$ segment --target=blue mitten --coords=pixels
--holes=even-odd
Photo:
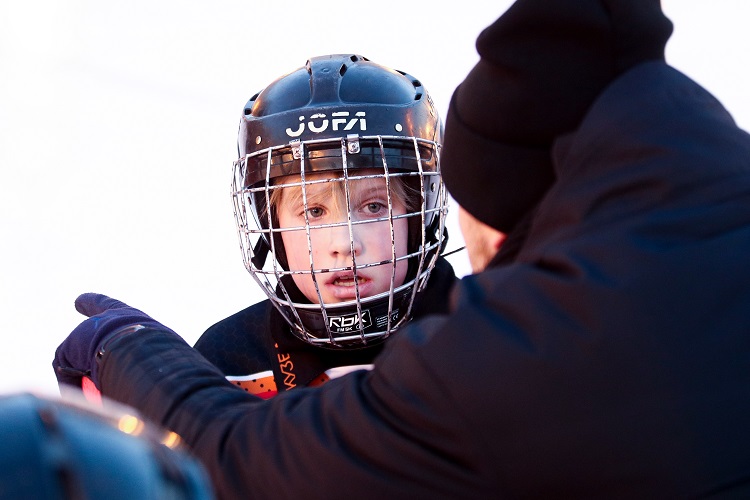
[[[97,358],[102,356],[105,344],[116,336],[128,334],[143,328],[152,328],[171,333],[175,333],[143,312],[115,299],[97,293],[86,293],[79,296],[75,302],[76,310],[89,318],[78,325],[56,350],[53,365],[59,385],[70,384],[81,388],[82,377],[89,377],[99,389]]]

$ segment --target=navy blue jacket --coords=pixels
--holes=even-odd
[[[267,299],[244,309],[218,322],[207,329],[193,347],[232,380],[234,384],[253,394],[266,398],[273,397],[279,392],[306,385],[317,385],[328,380],[327,369],[358,365],[370,365],[383,348],[382,343],[356,349],[330,349],[311,345],[297,338],[281,315]],[[448,313],[450,290],[457,280],[453,268],[445,258],[439,256],[425,287],[415,298],[410,318],[417,319],[428,314]]]
[[[358,371],[316,388],[301,388],[264,402],[234,388],[220,373],[179,338],[154,330],[120,338],[103,360],[100,377],[104,394],[129,404],[182,435],[207,466],[219,492],[224,498],[490,498],[507,497],[635,498],[750,497],[750,167],[750,138],[711,95],[685,76],[661,62],[641,64],[621,76],[599,96],[576,131],[557,140],[552,153],[557,180],[542,201],[514,260],[462,279],[454,289],[455,305],[450,315],[429,316],[409,324],[385,346],[372,371]]]

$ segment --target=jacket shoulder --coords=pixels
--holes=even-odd
[[[272,343],[269,322],[272,306],[269,300],[265,300],[240,311],[214,324],[205,331],[194,345],[195,349],[222,371],[226,375],[249,375],[271,369]]]

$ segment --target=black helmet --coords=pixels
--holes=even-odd
[[[311,344],[329,347],[361,347],[384,338],[408,320],[414,299],[426,283],[444,241],[447,198],[440,175],[439,156],[443,125],[429,95],[417,78],[372,62],[359,55],[338,54],[311,58],[305,66],[277,79],[246,103],[239,127],[238,152],[232,188],[237,224],[245,265],[298,336]],[[388,215],[368,222],[389,223],[391,257],[377,262],[357,262],[353,243],[350,264],[333,269],[315,261],[310,228],[346,226],[353,241],[353,227],[366,221],[352,221],[352,216],[338,224],[317,225],[307,217],[296,228],[280,227],[273,192],[290,186],[302,191],[305,215],[308,209],[306,192],[315,182],[336,184],[344,195],[347,211],[352,214],[351,183],[368,179],[383,182],[388,191]],[[392,280],[388,289],[372,295],[360,294],[359,282],[367,267],[386,266],[393,268],[409,265],[403,284]],[[333,302],[325,300],[321,275],[336,272],[352,274],[352,300]],[[287,231],[306,231],[309,257],[304,269],[291,267],[282,238]],[[393,227],[396,219],[408,220],[408,254],[397,256]],[[414,195],[405,214],[393,215],[394,188],[400,185]],[[303,294],[295,283],[303,274],[314,283],[317,297]],[[267,261],[269,251],[274,258]]]
[[[108,409],[87,404],[83,397],[60,399],[23,393],[0,396],[0,499],[74,499],[85,498],[90,500],[145,499],[214,499],[208,478],[200,464],[190,456],[176,435],[140,419],[130,410],[108,401]]]

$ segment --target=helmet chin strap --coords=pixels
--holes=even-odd
[[[448,227],[444,227],[443,230],[443,239],[441,243],[440,247],[438,251],[440,256],[441,255],[448,255],[445,252],[449,239]]]
[[[251,259],[252,264],[258,269],[262,269],[265,264],[268,255],[270,251],[270,247],[266,241],[262,236],[257,242],[253,248],[253,256]]]

